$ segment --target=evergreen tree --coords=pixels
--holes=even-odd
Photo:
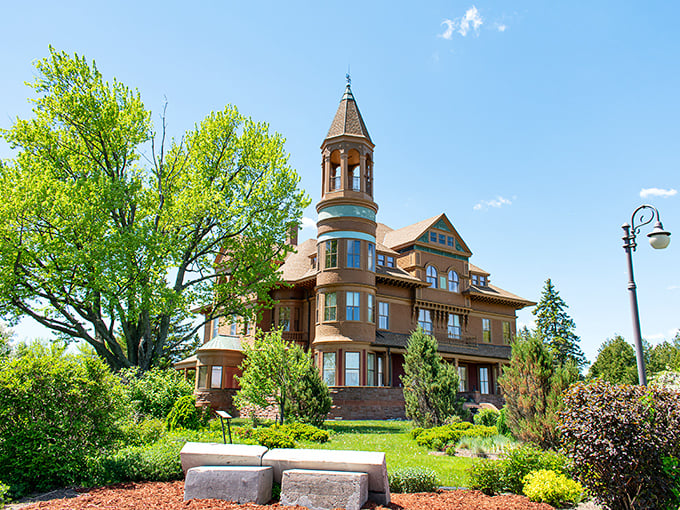
[[[598,355],[595,361],[591,366],[588,375],[589,379],[599,378],[613,384],[638,384],[638,379],[636,359],[635,353],[632,346],[625,341],[620,335],[616,335],[612,338],[605,341],[598,351]]]
[[[665,341],[648,349],[647,369],[650,374],[665,371],[680,371],[680,333],[679,331],[671,341]]]
[[[579,368],[588,363],[579,345],[580,339],[575,333],[575,323],[565,310],[568,306],[560,296],[550,278],[545,283],[540,301],[532,313],[536,316],[536,331],[540,340],[548,346],[553,356],[554,362],[560,365],[564,365],[571,362]]]
[[[507,422],[514,436],[523,441],[534,442],[545,448],[556,447],[558,442],[558,413],[562,407],[562,393],[578,376],[578,372],[574,365],[570,362],[563,366],[554,363],[552,353],[536,334],[524,339],[518,339],[513,343],[510,364],[504,367],[502,376],[498,379],[506,401]]]
[[[285,413],[287,418],[303,423],[308,423],[317,427],[322,426],[331,408],[332,401],[328,387],[322,378],[318,369],[310,360],[300,378],[292,383],[289,389],[289,395],[286,401]],[[309,354],[304,352],[300,349],[295,351],[296,355],[309,359]]]
[[[404,367],[405,375],[402,377],[406,416],[418,426],[425,427],[431,427],[443,425],[446,419],[454,415],[463,415],[462,399],[457,396],[459,381],[455,366],[445,362],[437,352],[438,346],[434,337],[425,334],[420,326],[409,338],[404,359]]]

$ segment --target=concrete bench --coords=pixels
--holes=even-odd
[[[298,505],[306,507],[312,510],[329,510],[339,508],[350,510],[360,510],[368,498],[368,474],[356,472],[295,469],[283,471],[282,475],[280,504],[285,505]]]
[[[266,452],[262,458],[262,466],[271,466],[274,470],[274,481],[281,484],[283,471],[294,470],[339,471],[345,472],[364,473],[368,474],[368,498],[377,503],[385,506],[390,503],[390,495],[385,456],[383,452],[348,451],[338,450],[290,449],[273,449]]]
[[[272,498],[273,471],[272,467],[250,466],[201,466],[191,468],[187,471],[184,488],[184,502],[193,499],[219,499],[234,502],[241,504],[250,502],[262,505],[268,503]]]
[[[262,457],[268,448],[257,445],[242,445],[215,443],[186,442],[180,453],[181,465],[185,476],[191,468],[203,466],[262,466]]]

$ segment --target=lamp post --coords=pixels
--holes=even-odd
[[[622,227],[625,234],[623,238],[623,247],[627,255],[627,259],[629,279],[628,286],[631,306],[639,383],[645,387],[647,383],[644,361],[636,287],[633,270],[632,253],[636,248],[636,236],[640,231],[641,227],[650,223],[656,218],[656,222],[652,231],[647,235],[651,246],[656,249],[665,249],[670,242],[670,232],[665,231],[659,217],[658,211],[655,207],[646,204],[638,207],[632,214],[630,224],[626,223]],[[647,215],[648,211],[650,215],[648,219]]]

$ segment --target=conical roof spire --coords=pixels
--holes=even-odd
[[[347,83],[346,88],[327,135],[326,139],[338,136],[347,135],[362,137],[367,139],[372,145],[372,141],[361,115],[351,89],[351,81],[349,75],[347,75]]]

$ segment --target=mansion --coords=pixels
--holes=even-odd
[[[469,402],[488,402],[503,405],[497,382],[503,365],[509,361],[516,324],[516,310],[536,304],[491,284],[491,274],[469,262],[472,253],[445,213],[395,230],[377,221],[378,206],[374,200],[373,144],[348,83],[322,147],[322,191],[317,207],[317,237],[298,244],[296,234],[289,241],[297,247],[280,266],[282,279],[289,284],[271,291],[276,306],[263,312],[256,327],[265,331],[281,327],[285,339],[299,343],[312,354],[315,363],[331,391],[333,403],[329,418],[360,419],[404,418],[404,405],[401,381],[406,344],[410,333],[419,326],[437,339],[440,355],[457,367],[460,380],[459,390]],[[238,388],[233,376],[239,374],[243,343],[248,341],[252,328],[219,320],[206,325],[204,342],[195,355],[174,365],[177,369],[195,373],[197,402],[233,411],[230,400]]]

